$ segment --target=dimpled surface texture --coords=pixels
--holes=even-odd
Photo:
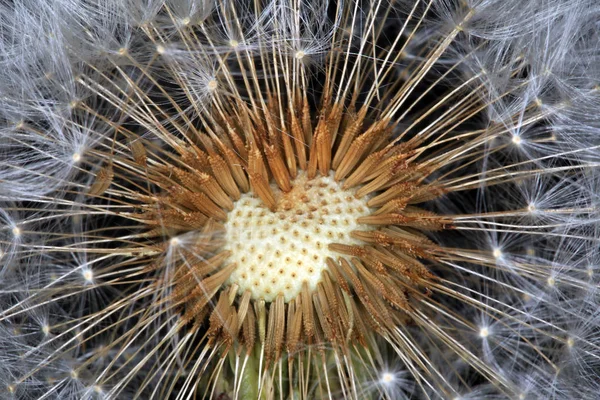
[[[367,199],[354,198],[355,189],[345,190],[333,178],[333,173],[326,177],[318,176],[310,181],[302,171],[293,182],[293,189],[287,194],[272,185],[277,203],[276,211],[269,210],[259,198],[248,193],[243,195],[235,204],[227,219],[224,249],[233,252],[227,263],[237,262],[237,267],[229,279],[229,284],[238,284],[240,295],[249,289],[253,299],[263,299],[268,302],[273,301],[280,292],[287,303],[301,292],[303,282],[307,282],[311,293],[321,280],[321,272],[327,268],[326,257],[338,258],[339,254],[328,249],[329,243],[356,244],[361,243],[349,235],[354,230],[369,230],[367,226],[355,222],[359,217],[369,215],[370,211],[366,204]]]

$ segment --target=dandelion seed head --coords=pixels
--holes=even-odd
[[[32,398],[309,398],[452,398],[541,398],[571,398],[598,394],[597,363],[598,299],[589,264],[597,252],[598,104],[597,32],[598,10],[593,0],[570,2],[475,1],[385,2],[134,0],[93,2],[24,0],[0,4],[0,245],[1,249],[0,382]]]

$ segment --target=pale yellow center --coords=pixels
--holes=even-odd
[[[367,226],[356,223],[357,218],[370,214],[365,199],[355,199],[355,190],[344,190],[333,178],[333,173],[326,177],[318,177],[308,180],[302,172],[293,183],[293,190],[285,194],[272,185],[278,208],[272,213],[259,198],[249,193],[243,195],[235,204],[226,221],[225,249],[233,252],[227,263],[237,262],[237,268],[229,278],[229,284],[238,284],[240,294],[249,289],[253,299],[263,299],[268,302],[273,301],[281,293],[287,303],[301,293],[303,283],[307,282],[310,291],[315,290],[325,269],[327,257],[337,258],[339,254],[328,249],[329,243],[340,243],[349,245],[361,243],[349,235],[354,230],[368,230]]]

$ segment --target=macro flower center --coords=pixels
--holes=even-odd
[[[399,143],[394,137],[394,124],[387,118],[367,119],[367,109],[348,109],[340,103],[326,104],[312,112],[307,99],[301,99],[287,116],[279,110],[277,103],[270,101],[267,110],[255,110],[240,100],[236,106],[240,113],[231,113],[207,134],[197,132],[197,140],[177,148],[178,155],[168,154],[176,162],[164,165],[148,163],[145,147],[131,144],[132,160],[147,172],[164,191],[159,195],[146,198],[147,203],[135,217],[148,225],[148,236],[157,235],[170,238],[165,247],[163,266],[174,266],[169,301],[181,312],[181,322],[195,331],[206,325],[208,337],[228,348],[239,343],[252,353],[255,343],[268,343],[265,352],[265,364],[278,360],[283,350],[293,353],[304,345],[326,341],[341,346],[349,338],[363,342],[370,331],[387,332],[408,321],[413,305],[429,295],[432,275],[422,260],[435,259],[439,251],[423,232],[450,228],[452,222],[417,205],[443,194],[443,188],[422,181],[431,165],[412,162],[419,143]],[[113,173],[109,168],[103,175],[110,177]],[[99,179],[100,191],[106,185]]]
[[[228,263],[237,263],[237,268],[230,276],[229,283],[238,285],[240,295],[249,290],[254,300],[262,299],[268,302],[274,301],[280,293],[287,303],[300,294],[303,284],[307,283],[312,293],[322,279],[321,274],[327,267],[326,258],[336,259],[339,254],[329,249],[329,244],[339,242],[355,246],[361,242],[351,237],[351,232],[357,229],[369,229],[366,225],[357,223],[357,219],[370,214],[365,198],[357,199],[353,189],[344,190],[334,179],[331,171],[328,177],[318,176],[310,180],[303,171],[292,183],[293,189],[286,193],[271,184],[277,206],[273,212],[253,193],[245,193],[234,205],[225,224],[226,229],[224,250],[232,251]]]

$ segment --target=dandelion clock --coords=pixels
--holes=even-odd
[[[401,0],[397,1],[219,0],[17,0],[0,5],[0,399],[333,399],[595,399],[600,389],[598,206],[600,146],[599,5],[594,1]]]

